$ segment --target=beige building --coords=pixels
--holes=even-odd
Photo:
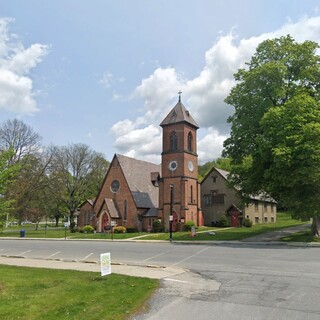
[[[227,215],[230,225],[234,227],[241,226],[244,218],[249,218],[253,224],[262,223],[272,223],[276,222],[277,209],[275,200],[267,196],[251,196],[247,205],[242,205],[236,189],[229,186],[228,183],[228,172],[217,168],[213,167],[201,182],[201,204],[204,217],[204,223],[208,226],[212,226],[219,222],[222,215]]]

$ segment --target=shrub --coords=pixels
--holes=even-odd
[[[91,225],[87,225],[82,228],[83,233],[94,233],[94,229]]]
[[[192,227],[196,225],[195,224],[193,221],[187,221],[185,224],[185,231],[191,231]]]
[[[163,231],[163,227],[161,221],[159,220],[155,220],[153,221],[152,230],[154,232],[161,232]]]
[[[249,218],[245,218],[243,222],[243,226],[244,226],[248,228],[252,227],[252,223],[253,224],[251,220]]]
[[[223,227],[227,227],[229,226],[229,222],[227,217],[226,215],[222,215],[220,218],[220,226]]]
[[[118,226],[113,229],[114,233],[126,233],[127,230],[126,229],[124,226]]]
[[[127,227],[126,230],[127,233],[136,233],[137,231],[137,229],[133,227]]]

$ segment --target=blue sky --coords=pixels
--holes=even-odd
[[[174,0],[57,0],[53,1],[33,0],[0,0],[0,122],[17,117],[32,126],[43,138],[43,144],[66,145],[70,143],[85,143],[111,160],[115,152],[154,162],[160,162],[161,142],[161,129],[158,125],[177,101],[179,89],[183,92],[181,100],[199,124],[198,139],[198,152],[200,164],[220,157],[223,142],[231,130],[225,120],[234,110],[223,102],[234,84],[233,73],[249,60],[258,44],[265,39],[290,34],[298,41],[311,40],[320,43],[320,1],[282,0],[190,0],[186,1]]]

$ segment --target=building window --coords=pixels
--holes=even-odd
[[[205,201],[205,206],[219,205],[223,205],[225,202],[225,194],[218,194],[213,192],[209,195],[205,195],[204,197]]]
[[[170,150],[172,151],[176,151],[178,148],[178,140],[177,135],[175,131],[173,131],[170,135]]]
[[[124,200],[124,220],[127,220],[127,200]]]
[[[274,210],[274,206],[275,205],[271,204],[271,211],[273,214]]]
[[[268,211],[268,207],[267,203],[264,203],[264,211],[267,212]]]
[[[256,224],[259,223],[259,217],[255,217],[255,222]]]
[[[211,177],[214,184],[215,183],[217,182],[217,176],[213,176]]]
[[[255,212],[258,212],[259,210],[259,206],[258,202],[255,202],[254,206],[255,204]]]
[[[214,194],[212,197],[212,203],[215,205],[219,205],[224,204],[224,199],[225,195],[223,194]]]
[[[190,151],[191,153],[192,149],[192,141],[193,139],[192,134],[190,131],[188,134],[188,151]]]
[[[118,180],[113,180],[110,187],[112,192],[114,193],[118,192],[120,188],[120,184]]]
[[[193,203],[193,186],[190,186],[190,203]]]
[[[211,199],[211,195],[204,195],[205,205],[206,206],[211,206],[212,204]]]
[[[271,222],[274,223],[274,217],[271,217]]]
[[[268,221],[268,217],[264,217],[264,222],[267,223]]]

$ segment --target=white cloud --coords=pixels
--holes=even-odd
[[[48,53],[49,46],[36,43],[27,48],[24,48],[23,44],[15,38],[17,37],[9,33],[9,24],[14,20],[7,18],[0,18],[0,110],[3,109],[16,113],[25,114],[31,114],[39,110],[34,96],[35,96],[33,89],[33,81],[29,75],[30,71],[34,68],[41,62],[43,57]]]
[[[113,75],[110,73],[107,72],[103,74],[101,79],[97,82],[105,88],[109,88],[111,86],[112,78],[113,80]]]
[[[120,77],[116,78],[112,73],[108,72],[104,72],[101,78],[98,82],[101,86],[107,89],[110,88],[113,83],[120,83],[124,82],[124,77]]]
[[[200,162],[210,161],[220,156],[223,146],[223,142],[230,132],[230,128],[227,122],[227,117],[233,113],[233,108],[223,102],[235,84],[233,75],[239,68],[244,67],[254,53],[257,45],[266,39],[278,37],[289,34],[297,41],[312,40],[320,43],[320,16],[310,18],[305,17],[297,22],[288,21],[278,30],[245,39],[238,39],[233,31],[226,35],[219,37],[216,42],[205,54],[205,66],[194,79],[185,79],[172,67],[158,68],[148,77],[142,80],[140,85],[135,89],[133,97],[142,99],[145,105],[140,109],[145,115],[135,120],[124,120],[114,125],[112,131],[116,137],[115,148],[138,158],[155,157],[159,155],[161,146],[159,135],[154,130],[153,140],[146,139],[146,133],[150,128],[154,129],[158,128],[161,121],[175,104],[172,99],[179,90],[183,91],[182,101],[191,113],[205,133],[203,138],[198,142],[198,152]],[[114,128],[118,128],[117,132]]]
[[[214,159],[221,157],[221,151],[223,147],[223,143],[227,136],[219,134],[217,130],[210,128],[206,130],[206,134],[203,138],[199,139],[198,140],[198,145],[197,143],[198,148],[197,153],[198,153],[199,161],[200,164],[203,164]]]

